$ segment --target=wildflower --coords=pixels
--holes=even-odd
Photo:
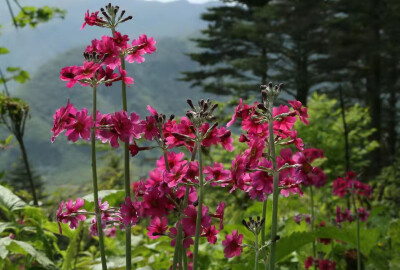
[[[84,204],[84,200],[78,197],[74,203],[72,199],[65,203],[66,212],[63,212],[64,206],[64,201],[62,201],[57,212],[57,220],[59,224],[61,222],[66,223],[70,222],[70,228],[73,229],[77,228],[78,226],[79,221],[83,221],[87,219],[84,213],[87,211],[79,208],[82,208]],[[62,234],[62,232],[60,224],[59,225],[60,234]]]
[[[90,62],[85,61],[83,66],[79,67],[78,73],[77,74],[75,78],[77,80],[88,79],[92,79],[90,78],[94,77],[95,72],[100,68],[100,64],[92,61]]]
[[[53,134],[51,141],[54,142],[56,138],[59,134],[65,130],[66,126],[68,126],[74,119],[77,112],[77,110],[68,100],[67,104],[64,108],[64,106],[57,110],[53,117],[53,126],[51,130]]]
[[[233,230],[231,235],[226,235],[226,237],[224,241],[222,241],[222,245],[225,247],[224,250],[225,256],[226,258],[230,258],[236,256],[240,256],[241,253],[243,249],[242,246],[243,234],[239,235],[237,230]]]
[[[82,71],[82,67],[79,67],[75,65],[76,66],[71,66],[62,68],[60,72],[60,78],[62,81],[66,81],[68,82],[66,86],[69,88],[72,88],[78,81],[77,77]]]
[[[224,210],[226,205],[225,202],[220,202],[216,210],[216,214],[213,216],[219,218],[220,220],[219,228],[221,231],[224,227],[223,224],[224,214]]]
[[[123,70],[121,66],[118,66],[119,71],[120,75],[120,76],[119,80],[123,81],[126,84],[133,84],[134,82],[133,78],[127,76],[127,74],[126,70]]]
[[[293,128],[294,124],[296,121],[297,120],[296,117],[288,116],[284,117],[279,117],[279,119],[274,121],[273,123],[274,127],[274,129],[283,130],[283,131],[290,130]],[[283,114],[289,113],[289,107],[287,106],[280,105],[278,108],[274,107],[273,110],[273,117]]]
[[[161,217],[163,218],[157,217],[155,217],[150,220],[150,225],[147,227],[148,233],[149,238],[153,239],[157,239],[158,238],[166,232],[168,228],[168,221],[166,217]]]
[[[230,171],[228,170],[224,170],[223,164],[221,163],[216,162],[211,166],[206,166],[203,171],[206,176],[205,179],[207,181],[214,181],[212,182],[219,181],[227,181],[230,177]],[[220,185],[223,187],[227,185],[227,183],[221,183]],[[214,186],[218,184],[212,183],[210,184]]]
[[[307,258],[304,264],[305,268],[308,269],[312,266],[314,262],[314,258],[311,256],[307,257]]]
[[[358,212],[359,218],[362,220],[360,221],[366,222],[366,221],[368,218],[370,214],[370,212],[368,211],[366,211],[365,207],[361,208],[358,208]]]
[[[82,30],[86,25],[92,26],[96,25],[97,26],[101,26],[102,22],[103,24],[104,22],[102,18],[98,16],[99,11],[93,12],[89,15],[89,10],[87,10],[86,14],[85,12],[85,17],[84,19],[85,21],[81,27]]]
[[[134,202],[133,203],[130,197],[126,197],[125,200],[125,202],[121,204],[120,211],[122,219],[122,223],[126,226],[131,225],[135,225],[138,220],[138,217],[136,205]]]
[[[307,108],[303,106],[301,102],[296,100],[291,100],[293,101],[289,101],[290,106],[291,105],[295,112],[299,117],[302,122],[307,125],[309,124],[309,120],[308,119],[309,117],[307,112]]]
[[[114,41],[115,45],[124,50],[128,47],[128,43],[129,39],[128,35],[122,35],[120,32],[116,31],[114,33],[114,37],[110,38]]]
[[[66,132],[66,136],[68,136],[68,140],[74,142],[81,138],[84,140],[89,140],[91,135],[91,129],[93,125],[91,116],[88,116],[88,110],[85,108],[83,108],[82,111],[78,111],[75,116],[75,117],[69,124],[65,126]]]
[[[196,206],[190,205],[184,210],[184,214],[188,217],[183,218],[182,221],[182,225],[186,233],[187,232],[189,236],[190,235],[195,235],[196,225],[197,215],[197,211],[195,207]],[[208,207],[207,207],[203,205],[202,210],[201,224],[202,228],[206,228],[210,226],[211,224],[211,218],[208,214]]]
[[[140,46],[141,50],[142,50],[146,53],[151,54],[156,51],[156,46],[155,48],[156,41],[151,37],[147,38],[147,35],[143,34],[137,39],[139,40],[133,40],[132,42],[132,46]]]
[[[204,231],[202,235],[200,236],[203,236],[207,237],[207,241],[211,244],[215,244],[217,240],[217,238],[216,236],[219,232],[216,228],[214,224],[213,226],[204,228]]]

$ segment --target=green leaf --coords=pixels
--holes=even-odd
[[[11,211],[13,211],[24,208],[26,205],[27,204],[23,201],[16,195],[7,188],[1,185],[0,186],[0,205],[2,205]]]
[[[78,227],[72,234],[73,234],[71,238],[67,249],[64,257],[64,261],[62,266],[62,270],[68,270],[73,268],[73,264],[78,254],[80,240],[79,242],[80,234],[81,230],[82,232],[83,226],[83,222],[80,222],[79,226]]]
[[[0,239],[0,258],[4,258],[3,259],[7,256],[9,252],[11,252],[15,254],[20,254],[29,255],[33,258],[41,265],[47,269],[53,269],[56,267],[53,263],[46,255],[41,252],[37,250],[30,244],[29,243],[20,241],[14,240],[8,237],[5,237]]]
[[[16,229],[16,227],[10,222],[0,222],[0,233],[1,233],[6,230],[9,229]]]
[[[7,67],[7,71],[10,72],[15,72],[20,70],[20,68],[18,67]]]
[[[14,80],[20,83],[24,83],[28,80],[30,79],[29,74],[27,71],[21,70],[19,74],[15,76],[14,75]]]
[[[0,54],[8,54],[9,52],[9,50],[8,49],[4,47],[0,47]]]
[[[310,232],[295,232],[286,237],[284,237],[279,240],[278,239],[277,246],[276,261],[279,261],[283,259],[290,254],[305,245],[312,242],[315,238],[315,236]]]
[[[42,228],[45,230],[46,230],[55,234],[60,234],[59,229],[58,223],[56,222],[49,222],[49,221],[42,224]],[[75,231],[71,229],[70,228],[67,224],[63,223],[60,223],[60,224],[62,231],[62,235],[67,237],[70,238],[74,237],[75,233]]]
[[[7,137],[4,142],[4,145],[8,145],[7,144],[11,143],[13,136],[11,135]]]

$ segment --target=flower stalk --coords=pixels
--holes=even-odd
[[[194,243],[193,262],[193,270],[196,270],[198,266],[198,249],[200,237],[200,233],[202,213],[202,207],[204,194],[203,191],[204,181],[203,168],[203,164],[201,146],[201,141],[198,137],[197,145],[197,149],[199,157],[199,184],[198,191],[199,195],[198,198],[198,208],[196,222],[195,239]]]
[[[269,144],[271,153],[270,154],[271,159],[273,167],[273,200],[272,211],[271,234],[271,247],[269,265],[269,270],[274,270],[275,268],[276,247],[277,229],[277,217],[278,209],[279,187],[279,174],[277,168],[277,163],[275,149],[275,140],[273,130],[273,120],[272,116],[273,106],[274,97],[272,93],[272,87],[269,87],[270,93],[268,93],[268,109],[271,114],[271,116],[268,121],[269,135]]]
[[[311,225],[311,230],[313,234],[314,232],[314,200],[313,188],[311,184],[310,187],[310,201],[311,215],[310,219]],[[312,242],[313,254],[313,258],[316,258],[316,248],[315,237]],[[316,269],[316,267],[314,264],[314,269]]]
[[[93,126],[91,132],[91,144],[92,166],[92,171],[94,199],[94,205],[96,216],[97,225],[99,241],[99,245],[101,257],[102,269],[107,270],[107,267],[105,254],[104,239],[102,225],[101,215],[99,206],[98,189],[97,173],[96,154],[96,131],[95,127],[96,123],[97,99],[97,88],[95,84],[93,87],[93,108],[92,112],[93,118]]]

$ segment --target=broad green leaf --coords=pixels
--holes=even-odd
[[[11,135],[9,136],[5,139],[4,145],[5,144],[6,145],[10,143],[11,143],[13,136]]]
[[[7,67],[7,71],[10,72],[15,72],[20,70],[20,68],[18,67]]]
[[[56,267],[55,266],[52,261],[48,258],[41,252],[37,250],[30,244],[29,243],[16,240],[14,240],[8,237],[5,237],[0,239],[0,258],[4,258],[3,259],[7,256],[9,252],[16,254],[20,254],[29,255],[41,265],[47,269],[53,269]]]
[[[46,230],[55,234],[60,234],[59,229],[58,223],[56,222],[49,222],[49,221],[42,224],[42,228],[45,230]],[[63,223],[60,223],[60,224],[62,231],[62,235],[67,237],[70,238],[74,237],[75,233],[75,231],[71,229],[70,228],[67,224]]]
[[[26,205],[27,204],[18,197],[18,196],[13,193],[7,188],[1,185],[0,186],[0,205],[2,205],[11,211],[13,211],[24,208]]]
[[[62,266],[62,270],[68,270],[73,268],[73,264],[75,260],[78,255],[77,253],[79,249],[79,242],[80,232],[82,231],[83,227],[83,222],[80,222],[80,223],[78,227],[73,233],[72,238],[71,236],[70,241],[64,257],[63,265]]]
[[[10,222],[0,222],[0,233],[1,233],[6,230],[9,229],[15,229],[16,227]]]

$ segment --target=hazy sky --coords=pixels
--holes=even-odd
[[[200,4],[213,1],[218,1],[216,0],[187,0],[188,2],[196,4]],[[168,3],[169,2],[178,1],[176,0],[144,0],[147,1],[155,1]]]

